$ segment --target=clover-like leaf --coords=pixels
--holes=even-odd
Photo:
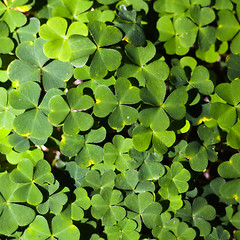
[[[204,147],[199,143],[196,141],[194,141],[189,143],[185,150],[185,155],[186,157],[189,161],[191,168],[196,171],[203,171],[207,168],[208,164],[208,155],[205,147]]]
[[[156,217],[155,221],[156,227],[155,225],[152,231],[153,235],[159,238],[159,239],[164,238],[172,239],[176,239],[175,237],[179,238],[180,239],[187,239],[189,240],[194,239],[195,235],[196,237],[196,232],[191,228],[184,222],[180,222],[178,218],[172,218],[171,220],[171,214],[170,216],[169,212],[165,212],[160,215]]]
[[[81,220],[84,216],[84,210],[86,210],[90,207],[91,203],[90,204],[90,199],[87,192],[84,188],[76,188],[74,191],[75,197],[76,195],[76,200],[72,203],[71,204],[69,208],[70,208],[70,212],[69,214],[71,219],[77,221]]]
[[[130,125],[134,123],[137,119],[137,110],[127,105],[137,103],[140,101],[139,92],[138,88],[131,85],[130,81],[125,78],[119,78],[116,82],[115,86],[116,92],[117,97],[113,94],[109,88],[105,86],[99,86],[95,91],[96,104],[94,106],[93,111],[96,116],[101,117],[107,116],[111,112],[112,112],[108,120],[109,125],[114,129],[116,129],[119,131],[123,129],[125,125]]]
[[[80,233],[78,229],[75,225],[72,224],[72,221],[64,218],[60,215],[55,216],[52,220],[51,223],[51,233],[47,221],[43,216],[39,215],[38,215],[25,231],[24,238],[27,240],[39,238],[39,234],[41,234],[41,240],[43,240],[48,239],[52,237],[56,238],[63,239],[67,236],[71,236],[71,240],[76,240],[80,238]]]
[[[83,184],[84,186],[88,186],[96,190],[100,191],[100,189],[106,189],[104,188],[111,189],[115,186],[114,181],[116,174],[111,170],[104,171],[102,175],[97,170],[93,170],[88,172],[85,178],[85,182]]]
[[[240,73],[238,67],[237,67],[240,60],[240,56],[239,55],[231,54],[230,53],[227,63],[228,71],[227,73],[228,77],[231,81],[237,78],[240,78]]]
[[[216,215],[216,210],[212,206],[208,204],[206,199],[202,197],[198,197],[193,200],[192,208],[188,201],[185,201],[185,204],[183,208],[177,211],[177,216],[181,217],[184,221],[188,221],[190,220],[193,225],[194,226],[198,228],[200,232],[200,236],[207,236],[211,231],[211,225],[208,221],[215,219]],[[193,217],[191,221],[191,216],[193,216]]]
[[[103,148],[97,145],[93,144],[94,143],[99,143],[103,141],[105,139],[106,135],[106,131],[104,127],[101,127],[101,128],[94,130],[93,128],[85,137],[84,142],[85,144],[81,150],[76,157],[75,162],[81,167],[87,167],[91,165],[99,163],[103,160],[104,152]]]
[[[207,237],[206,235],[206,240],[219,240],[224,238],[226,239],[230,239],[230,235],[228,231],[221,226],[217,226],[216,228],[214,227],[211,233],[211,235],[210,233]]]
[[[61,6],[60,4],[54,7],[52,11],[53,16],[59,16],[64,18],[68,18],[72,20],[75,19],[77,20],[81,19],[81,14],[87,10],[92,6],[93,2],[94,1],[82,0],[74,0],[70,3],[69,1],[65,0],[63,0]]]
[[[23,112],[23,110],[17,110],[12,108],[9,104],[9,92],[4,88],[0,88],[0,128],[9,129],[13,129],[13,122],[15,118],[15,115],[19,114]]]
[[[20,185],[13,182],[9,179],[9,174],[5,172],[5,173],[1,174],[0,179],[1,180],[0,189],[1,196],[0,197],[0,233],[4,235],[9,235],[16,231],[17,230],[19,226],[26,226],[32,222],[35,217],[36,213],[35,212],[32,208],[19,204],[18,203],[13,194],[20,186]]]
[[[19,135],[15,133],[11,134],[8,138],[8,140],[9,144],[13,146],[15,150],[15,151],[20,152],[24,152],[28,150],[30,148],[30,144],[27,138]]]
[[[231,157],[229,161],[224,162],[219,165],[218,170],[219,175],[225,178],[236,178],[240,177],[240,154],[236,153]]]
[[[125,200],[124,201],[125,206],[131,210],[132,211],[140,215],[142,219],[142,220],[146,227],[151,228],[154,226],[154,217],[161,213],[162,209],[161,205],[157,202],[153,202],[153,195],[148,192],[144,192],[137,195],[133,193],[126,196]]]
[[[160,163],[162,160],[163,159],[161,154],[153,153],[151,153],[147,155],[147,156],[143,161],[139,169],[139,179],[140,181],[147,180],[156,180],[162,177],[165,172],[165,170],[162,164]]]
[[[201,9],[199,5],[193,5],[190,9],[189,11],[191,16],[193,20],[199,27],[198,41],[200,49],[203,51],[205,51],[209,49],[212,43],[213,44],[215,42],[216,38],[216,30],[215,28],[210,26],[205,26],[208,25],[215,20],[215,14],[212,8],[206,7],[202,8]]]
[[[4,0],[4,5],[1,1],[1,7],[0,5],[1,13],[1,20],[5,21],[9,27],[11,33],[12,32],[18,27],[19,27],[23,26],[27,21],[27,17],[24,14],[19,11],[18,12],[18,8],[24,7],[22,6],[27,3],[27,0],[20,1],[16,0],[11,1],[7,0],[5,2]],[[27,10],[29,10],[28,8]]]
[[[123,199],[122,193],[118,190],[113,190],[109,188],[105,188],[99,193],[101,194],[96,194],[92,197],[91,202],[92,205],[91,210],[92,216],[97,219],[101,219],[104,226],[110,226],[115,225],[116,221],[120,221],[124,218],[126,214],[126,210],[122,207],[121,206],[117,206],[117,204],[121,202]]]
[[[70,136],[66,135],[62,135],[62,138],[60,144],[60,149],[61,153],[62,153],[66,156],[71,157],[76,155],[81,149],[84,145],[84,137],[81,135],[76,135]]]
[[[14,129],[17,134],[24,136],[30,136],[37,139],[47,139],[51,135],[52,131],[52,125],[48,121],[46,116],[38,107],[38,103],[40,95],[41,88],[37,83],[33,82],[25,82],[17,89],[11,92],[9,97],[9,101],[12,107],[16,109],[31,109],[17,116],[14,120]]]
[[[189,186],[188,185],[187,181],[191,180],[190,179],[190,172],[189,174],[188,170],[184,169],[182,164],[178,162],[174,162],[171,166],[171,168],[170,168],[166,166],[164,167],[167,169],[167,173],[163,177],[159,179],[159,185],[164,188],[168,188],[172,190],[168,190],[174,192],[175,192],[182,193],[187,191]]]
[[[76,135],[80,131],[85,131],[91,128],[93,124],[93,119],[91,115],[82,111],[92,107],[93,101],[91,97],[87,95],[83,95],[83,93],[79,88],[75,88],[70,90],[67,94],[68,104],[65,101],[61,96],[54,96],[50,99],[49,103],[49,107],[50,111],[48,115],[49,120],[52,124],[57,125],[64,121],[63,132],[69,135]]]
[[[144,126],[149,127],[154,131],[163,131],[167,129],[170,125],[170,121],[167,113],[173,118],[178,120],[182,119],[185,115],[186,110],[184,105],[186,102],[188,97],[185,89],[181,88],[177,89],[171,93],[165,101],[164,100],[166,92],[166,87],[164,83],[165,82],[149,81],[146,88],[142,88],[140,94],[141,97],[144,102],[150,104],[154,106],[154,108],[147,108],[143,110],[139,113],[139,120]],[[158,124],[160,120],[163,124]]]
[[[147,13],[148,7],[146,9],[146,3],[141,0],[134,1],[130,0],[129,2],[123,1],[118,2],[119,8],[118,15],[122,21],[121,21],[115,25],[120,28],[125,34],[123,40],[137,47],[143,46],[146,40],[146,38],[143,30],[141,24],[141,18],[137,16],[137,14],[136,10],[142,7]],[[128,5],[135,5],[134,9],[130,10],[129,11],[126,7],[126,3]]]
[[[163,154],[167,152],[168,148],[169,147],[173,145],[176,139],[175,133],[172,131],[162,131],[156,132],[146,127],[141,124],[134,128],[133,133],[133,144],[135,149],[141,152],[142,152],[148,149],[152,141],[154,147],[157,151],[159,153]]]
[[[216,119],[219,125],[223,130],[231,128],[235,123],[237,119],[238,115],[238,105],[240,100],[239,96],[240,86],[240,80],[236,79],[229,84],[230,83],[223,83],[218,85],[215,90],[218,96],[226,102],[226,103],[218,101],[212,103],[211,107],[210,108],[210,112],[213,118]],[[231,91],[231,95],[226,93]]]
[[[36,39],[38,31],[39,31],[40,27],[40,21],[36,18],[34,17],[30,18],[30,19],[28,24],[20,28],[15,31],[14,37],[18,42],[33,41]]]
[[[105,230],[109,240],[114,239],[135,240],[139,239],[139,234],[136,230],[137,226],[137,223],[134,221],[126,218],[122,220],[116,225],[112,226],[106,226]]]
[[[179,87],[188,84],[188,88],[197,88],[200,93],[208,95],[209,94],[213,92],[214,88],[213,82],[208,78],[210,78],[209,71],[205,67],[201,65],[198,66],[194,65],[196,64],[192,65],[193,64],[191,60],[187,61],[188,57],[183,57],[179,62],[177,65],[173,66],[172,70],[171,71],[172,74],[171,81],[176,87]],[[191,77],[188,78],[184,69],[186,67],[190,67],[192,71],[191,73]]]
[[[130,64],[126,64],[118,69],[117,72],[118,77],[124,77],[128,78],[133,77],[137,79],[138,81],[140,86],[145,86],[150,80],[155,81],[163,80],[163,82],[167,78],[169,73],[169,69],[165,62],[160,59],[147,64],[154,56],[156,50],[154,46],[148,41],[146,46],[144,47],[136,47],[129,45],[126,46],[125,50],[130,59],[137,65]]]
[[[227,144],[233,148],[236,149],[238,149],[240,145],[240,137],[239,133],[240,125],[240,120],[238,119],[236,123],[230,130],[227,136]]]
[[[14,195],[17,200],[23,202],[25,201],[32,205],[37,205],[42,202],[43,198],[43,196],[36,184],[44,187],[47,184],[53,184],[54,178],[52,174],[50,173],[51,169],[51,168],[48,162],[44,160],[39,160],[34,168],[32,161],[28,159],[22,159],[18,164],[17,169],[13,170],[10,175],[10,179],[15,182],[18,183],[24,183],[23,185],[14,192]]]
[[[40,38],[39,38],[32,42],[27,41],[22,43],[18,46],[16,54],[19,59],[13,61],[8,67],[9,77],[15,86],[19,86],[17,85],[29,81],[33,81],[40,82],[41,78],[42,78],[44,89],[48,90],[51,88],[63,88],[67,85],[65,82],[69,80],[73,73],[73,69],[70,63],[65,63],[58,60],[53,61],[46,65],[45,65],[49,59],[43,52],[43,45],[47,42]]]
[[[117,43],[122,39],[122,35],[121,31],[117,28],[113,26],[107,26],[105,23],[101,22],[96,21],[88,23],[89,30],[97,47],[95,54],[90,66],[90,73],[93,79],[100,79],[107,75],[108,71],[112,71],[117,69],[120,65],[122,56],[121,55],[117,50],[108,48],[102,48],[113,45]]]
[[[173,54],[182,55],[186,54],[189,50],[189,49],[194,43],[196,39],[198,30],[197,26],[188,18],[184,16],[179,16],[174,19],[173,22],[168,18],[164,16],[160,18],[158,23],[157,24],[158,29],[159,33],[159,37],[161,41],[166,41],[164,44],[165,49],[168,54]],[[163,28],[161,28],[162,22],[163,24]]]
[[[44,53],[49,57],[54,59],[58,59],[65,62],[70,61],[71,57],[71,47],[70,49],[68,38],[72,35],[76,35],[74,34],[86,36],[88,35],[88,29],[86,25],[82,23],[78,22],[73,22],[68,29],[68,24],[66,20],[64,18],[58,17],[53,17],[48,20],[46,24],[43,24],[40,28],[39,33],[40,37],[48,41],[44,44],[43,50],[44,48]]]
[[[129,151],[132,146],[132,139],[128,138],[125,139],[123,136],[119,135],[115,135],[113,138],[112,143],[109,142],[104,145],[104,163],[109,169],[113,169],[113,171],[116,167],[119,171],[123,171],[127,170],[130,166],[131,159],[128,153]]]
[[[115,181],[115,186],[120,189],[127,190],[134,190],[139,180],[138,179],[138,172],[135,170],[126,170],[126,171],[121,173],[116,176]]]
[[[167,211],[166,211],[155,217],[154,223],[155,221],[155,226],[153,227],[152,232],[153,236],[158,238],[159,239],[164,239],[166,238],[171,240],[176,238],[175,237],[171,231],[167,228],[169,221],[170,223],[171,218],[171,214]],[[180,221],[177,219],[175,219],[176,223],[177,223]]]
[[[181,208],[183,205],[182,195],[177,193],[179,192],[175,190],[177,189],[171,188],[159,188],[161,189],[157,192],[160,194],[161,198],[161,200],[165,201],[169,201],[169,208],[167,208],[171,211],[175,211]]]
[[[71,162],[66,162],[66,166],[65,171],[66,171],[70,174],[71,178],[75,181],[75,184],[73,183],[75,187],[80,187],[83,182],[84,182],[86,174],[89,172],[89,168],[81,168],[73,161],[69,161]]]
[[[41,215],[45,214],[49,212],[54,214],[57,215],[62,211],[63,205],[67,202],[68,198],[66,194],[69,190],[69,189],[65,187],[64,189],[60,190],[59,187],[60,185],[58,181],[57,180],[54,184],[46,186],[49,193],[49,197],[48,197],[47,201],[44,202],[38,205],[37,206],[37,210]]]
[[[240,36],[239,29],[240,31],[240,26],[237,20],[232,12],[226,9],[222,10],[221,9],[218,13],[219,18],[218,23],[218,27],[216,33],[218,39],[222,41],[228,41],[231,39],[233,39],[230,46],[231,50],[231,52],[235,54],[239,54],[240,52],[239,38]],[[230,28],[227,26],[231,26]]]
[[[0,49],[0,53],[5,54],[6,54],[10,53],[13,49],[14,48],[14,44],[12,40],[8,37],[9,33],[9,30],[7,25],[4,21],[0,21],[0,37],[1,35],[0,39],[1,43]]]
[[[177,2],[174,0],[169,1],[165,0],[162,1],[158,0],[154,5],[155,12],[156,11],[160,13],[164,12],[171,13],[179,14],[184,12],[184,11],[190,7],[190,5],[189,1],[185,0],[184,0],[181,2]],[[192,4],[197,4],[197,2],[195,1],[193,1]],[[200,4],[204,4],[205,2],[205,0],[200,2],[202,3]]]

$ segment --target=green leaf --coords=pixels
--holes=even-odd
[[[171,166],[171,168],[170,168],[166,166],[167,172],[163,177],[159,179],[159,183],[161,187],[165,188],[169,188],[169,191],[175,192],[177,189],[178,193],[183,193],[187,191],[189,187],[188,183],[187,183],[190,179],[190,172],[189,174],[188,170],[184,169],[182,164],[178,162],[174,162]]]
[[[150,153],[144,160],[142,164],[139,169],[139,180],[141,181],[148,180],[152,180],[154,181],[162,177],[165,172],[164,166],[159,162],[162,161],[162,157],[160,154],[154,153]]]
[[[221,195],[222,196],[227,199],[234,199],[238,201],[239,201],[240,194],[240,190],[238,186],[239,182],[240,183],[239,179],[235,179],[224,183],[225,184],[222,184],[219,190]]]
[[[218,10],[223,9],[227,9],[232,10],[233,6],[231,1],[229,0],[224,1],[222,0],[216,0],[215,5],[214,3],[213,8],[217,9]]]
[[[111,226],[106,226],[106,228],[105,229],[108,236],[108,239],[120,239],[131,240],[129,239],[135,240],[139,239],[139,234],[136,230],[137,224],[136,222],[130,219],[124,218],[126,219],[121,220],[117,225]]]
[[[46,220],[43,216],[38,215],[35,219],[29,226],[26,230],[24,235],[26,240],[34,238],[39,238],[39,234],[41,234],[40,237],[41,240],[44,240],[50,237],[51,235],[48,225],[47,221]]]
[[[122,56],[117,50],[113,49],[103,48],[99,48],[96,52],[90,66],[90,73],[92,78],[96,79],[100,79],[106,76],[108,72],[109,71],[113,71],[117,69],[120,66],[121,62]]]
[[[144,125],[140,125],[135,128],[134,127],[133,134],[133,144],[135,149],[141,152],[143,152],[148,149],[151,142],[152,137],[152,133],[151,129],[143,126]]]
[[[15,133],[13,134],[11,134],[8,138],[8,140],[9,144],[13,146],[15,150],[15,151],[19,152],[23,152],[27,151],[30,147],[30,144],[27,138],[21,136]]]
[[[71,111],[64,123],[63,129],[64,133],[68,134],[69,135],[75,135],[80,131],[86,131],[90,129],[93,125],[94,121],[92,116],[90,114],[83,112],[78,111],[80,112]]]
[[[218,27],[216,33],[217,38],[222,41],[228,41],[233,38],[240,29],[240,26],[234,15],[231,11],[227,10],[220,10],[218,13],[219,18],[218,23],[217,21]]]
[[[84,137],[80,135],[76,135],[72,136],[64,135],[63,133],[62,138],[60,144],[60,149],[61,153],[62,153],[66,156],[71,157],[75,156],[81,150],[84,145]]]
[[[14,44],[12,40],[8,37],[9,33],[8,25],[3,21],[0,21],[0,37],[1,35],[0,39],[1,43],[0,49],[0,53],[4,54],[8,54],[9,53],[13,50],[14,46]]]
[[[74,190],[74,193],[76,197],[76,199],[71,205],[71,219],[77,221],[81,220],[84,216],[84,211],[82,210],[86,210],[91,206],[90,199],[88,196],[87,191],[83,188],[78,188]]]
[[[117,28],[113,26],[108,26],[104,23],[95,21],[96,22],[90,22],[88,25],[89,30],[94,40],[98,47],[103,47],[112,45],[117,43],[122,39],[122,35],[121,31]]]
[[[228,231],[226,230],[221,226],[220,226],[215,227],[217,228],[213,227],[212,233],[207,236],[206,239],[207,240],[223,239],[230,239],[230,235]]]
[[[113,189],[114,185],[114,180],[116,175],[115,174],[112,170],[108,170],[103,173],[101,177],[100,173],[96,170],[91,170],[93,171],[89,171],[85,178],[86,183],[85,181],[84,185],[88,186],[94,189],[95,190],[105,189]]]
[[[19,135],[26,136],[31,136],[32,138],[43,139],[47,139],[52,133],[53,129],[46,116],[40,110],[36,108],[29,111],[27,111],[17,116],[14,121],[14,129]]]
[[[134,63],[141,67],[151,60],[155,55],[156,53],[156,49],[154,45],[149,41],[147,41],[147,43],[146,47],[134,47],[134,46],[130,44],[126,45],[125,50],[128,56],[133,62]]]
[[[200,27],[207,25],[208,25],[212,22],[213,22],[215,18],[215,14],[212,8],[207,7],[203,8],[199,8],[201,7],[197,5],[192,5],[194,6],[190,8],[190,14],[193,19],[198,25]]]
[[[98,128],[100,129],[93,129],[85,136],[86,142],[87,143],[99,143],[103,141],[106,137],[106,129],[103,127]]]
[[[77,0],[73,0],[70,4],[68,0],[63,0],[63,6],[59,5],[56,6],[53,10],[53,15],[56,16],[60,16],[64,17],[66,16],[62,13],[66,12],[68,16],[68,18],[72,19],[73,18],[77,20],[80,15],[81,17],[81,13],[85,12],[87,10],[92,6],[93,2],[94,1]]]
[[[157,215],[161,213],[162,209],[161,205],[158,203],[153,201],[153,196],[151,193],[147,192],[144,192],[137,195],[133,193],[126,196],[125,200],[124,201],[125,206],[131,210],[139,214],[140,214],[144,224],[147,226],[145,227],[152,228],[154,225],[154,219]]]
[[[37,210],[41,215],[45,214],[49,212],[54,214],[57,215],[61,212],[64,204],[66,204],[66,203],[68,199],[67,195],[64,193],[68,191],[68,190],[69,189],[65,188],[60,191],[59,189],[59,185],[60,185],[58,181],[56,181],[55,184],[46,186],[49,193],[49,197],[46,201],[42,203],[37,206]]]
[[[87,36],[88,34],[88,30],[85,24],[83,24],[79,22],[73,22],[69,27],[67,31],[67,29],[68,25],[66,20],[64,18],[58,17],[53,17],[48,20],[46,24],[44,24],[40,27],[39,34],[41,38],[48,40],[44,45],[44,51],[47,56],[54,59],[58,59],[65,62],[69,61],[71,58],[71,50],[69,44],[68,38],[72,35],[76,35],[75,34]]]
[[[42,71],[43,85],[45,90],[48,90],[52,88],[65,88],[66,86],[66,82],[72,77],[73,73],[73,68],[71,64],[57,60],[56,60],[54,61],[53,61],[44,67],[43,66]]]
[[[83,67],[86,63],[90,55],[95,52],[96,48],[96,45],[87,37],[80,35],[71,35],[68,40],[71,53],[70,60],[73,65],[79,67]],[[81,45],[81,48],[78,47]]]
[[[230,54],[227,62],[228,71],[227,73],[228,77],[230,80],[234,80],[236,78],[240,78],[240,73],[238,68],[238,64],[240,60],[240,56],[238,55],[236,55]]]
[[[25,233],[26,237],[26,239],[31,239],[39,236],[39,232],[40,232],[43,240],[47,238],[52,236],[53,237],[62,239],[66,239],[66,237],[71,236],[71,239],[76,240],[80,238],[80,233],[78,229],[75,225],[73,225],[71,220],[64,219],[61,215],[59,215],[55,216],[52,220],[52,235],[51,233],[46,219],[42,216],[38,215],[35,219],[30,225],[27,229]]]
[[[125,190],[134,190],[138,182],[138,172],[135,170],[128,170],[126,171],[121,173],[116,176],[115,180],[115,184],[117,188]]]
[[[1,205],[0,203],[1,208],[0,225],[0,233],[4,235],[9,235],[16,231],[17,230],[19,226],[26,226],[32,222],[35,217],[35,211],[31,208],[27,206],[21,205],[16,203],[16,199],[14,198],[13,193],[18,189],[19,185],[13,182],[9,179],[9,174],[5,172],[5,173],[1,174],[0,178],[1,182],[0,189],[1,196],[0,199]]]
[[[68,105],[63,99],[62,97],[57,95],[52,97],[49,102],[49,107],[50,111],[48,115],[49,122],[55,125],[57,125],[64,121],[64,120],[68,114],[70,110],[69,106]]]
[[[128,153],[132,146],[132,139],[128,138],[125,139],[123,136],[119,135],[115,135],[113,138],[113,144],[108,142],[104,146],[104,164],[110,169],[115,169],[115,167],[120,171],[124,171],[128,169],[129,168],[131,163],[131,159]]]
[[[41,90],[40,86],[36,83],[32,82],[27,82],[23,84],[18,88],[10,93],[9,100],[10,103],[13,108],[18,109],[29,109],[37,107],[40,95]]]
[[[95,96],[96,102],[93,108],[93,113],[98,117],[106,117],[109,113],[113,111],[113,109],[117,106],[117,102],[118,103],[116,98],[109,88],[105,86],[99,86],[95,91]]]
[[[153,132],[153,138],[152,140],[154,148],[156,149],[158,153],[165,154],[167,152],[168,148],[172,146],[174,143],[176,139],[176,136],[174,132],[172,131],[162,131],[158,132]]]
[[[41,186],[44,186],[45,183],[52,184],[54,180],[54,176],[50,173],[51,169],[49,163],[44,160],[39,160],[36,165],[34,169],[32,168],[34,167],[31,160],[27,159],[22,159],[18,164],[18,165],[17,169],[13,170],[10,175],[10,179],[15,182],[18,183],[25,183],[22,187],[18,188],[14,193],[15,198],[19,201],[23,201],[22,202],[26,201],[30,204],[33,205],[37,205],[42,202],[43,198],[43,196],[41,192],[35,184],[36,183]]]
[[[11,32],[12,32],[18,27],[20,27],[26,24],[27,20],[27,18],[24,14],[19,11],[17,11],[13,9],[11,9],[11,5],[10,3],[10,8],[6,8],[6,10],[2,17],[1,16],[1,20],[5,21],[9,27],[10,31]],[[15,6],[13,4],[13,8],[19,6],[17,3]]]
[[[70,162],[66,162],[66,166],[65,170],[69,173],[71,177],[75,182],[74,186],[79,187],[83,183],[85,179],[85,175],[89,172],[89,169],[87,168],[80,168],[75,162],[71,161]]]
[[[78,154],[75,160],[78,165],[79,166],[83,168],[91,166],[91,165],[96,164],[102,162],[104,154],[103,148],[97,145],[89,144],[85,144],[85,145],[82,149]]]
[[[197,142],[195,141],[191,142],[190,142],[186,148],[185,153],[186,158],[190,160],[189,161],[191,168],[195,171],[203,171],[207,168],[208,164],[208,157],[206,149]]]
[[[198,89],[200,93],[207,95],[208,95],[213,92],[214,88],[213,82],[208,78],[210,78],[208,70],[203,66],[198,66],[193,70],[191,78],[189,82],[189,84]]]
[[[170,17],[168,16],[163,16],[159,18],[157,22],[157,28],[159,32],[159,41],[164,42],[172,38],[175,34],[175,33],[174,29],[173,24]]]
[[[230,130],[227,136],[227,144],[233,148],[236,149],[238,149],[240,145],[240,137],[239,133],[240,125],[240,120],[238,119],[236,123]]]
[[[171,117],[177,120],[180,120],[185,116],[186,112],[185,105],[188,99],[188,96],[186,91],[185,88],[179,88],[175,90],[168,96],[168,97],[162,106]]]
[[[126,212],[124,208],[119,206],[114,206],[117,204],[122,201],[123,197],[121,192],[118,190],[114,190],[107,188],[106,188],[102,190],[100,194],[96,194],[92,197],[91,202],[92,205],[91,209],[91,213],[94,218],[98,219],[102,219],[102,224],[106,226],[111,226],[115,224],[116,222],[121,220],[125,217],[126,213]]]
[[[240,177],[240,172],[239,157],[240,157],[238,153],[232,156],[229,161],[221,163],[218,168],[218,171],[219,175],[225,178],[235,178]]]
[[[36,38],[36,36],[40,28],[40,20],[39,22],[38,18],[33,17],[29,19],[29,23],[26,25],[16,30],[15,34],[17,34],[13,37],[18,41],[21,42],[30,41],[34,41]]]

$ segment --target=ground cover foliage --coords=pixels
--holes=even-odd
[[[240,239],[240,88],[240,0],[70,0],[2,0],[0,6],[0,239],[34,239],[87,240],[114,239],[133,240],[142,239],[181,240],[202,239],[211,240]]]

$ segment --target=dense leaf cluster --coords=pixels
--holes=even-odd
[[[240,0],[44,0],[2,0],[0,6],[0,238],[29,240],[38,239],[82,240],[121,239],[125,240],[150,239],[173,240],[212,239],[240,239],[240,33]]]

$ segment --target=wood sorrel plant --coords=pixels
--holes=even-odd
[[[179,239],[185,240],[198,239],[214,240],[221,239],[240,239],[240,117],[240,0],[93,0],[48,0],[43,1],[27,0],[2,0],[0,4],[0,207],[0,238],[29,240],[40,239],[80,240],[121,239],[125,240],[150,239],[170,240]]]

